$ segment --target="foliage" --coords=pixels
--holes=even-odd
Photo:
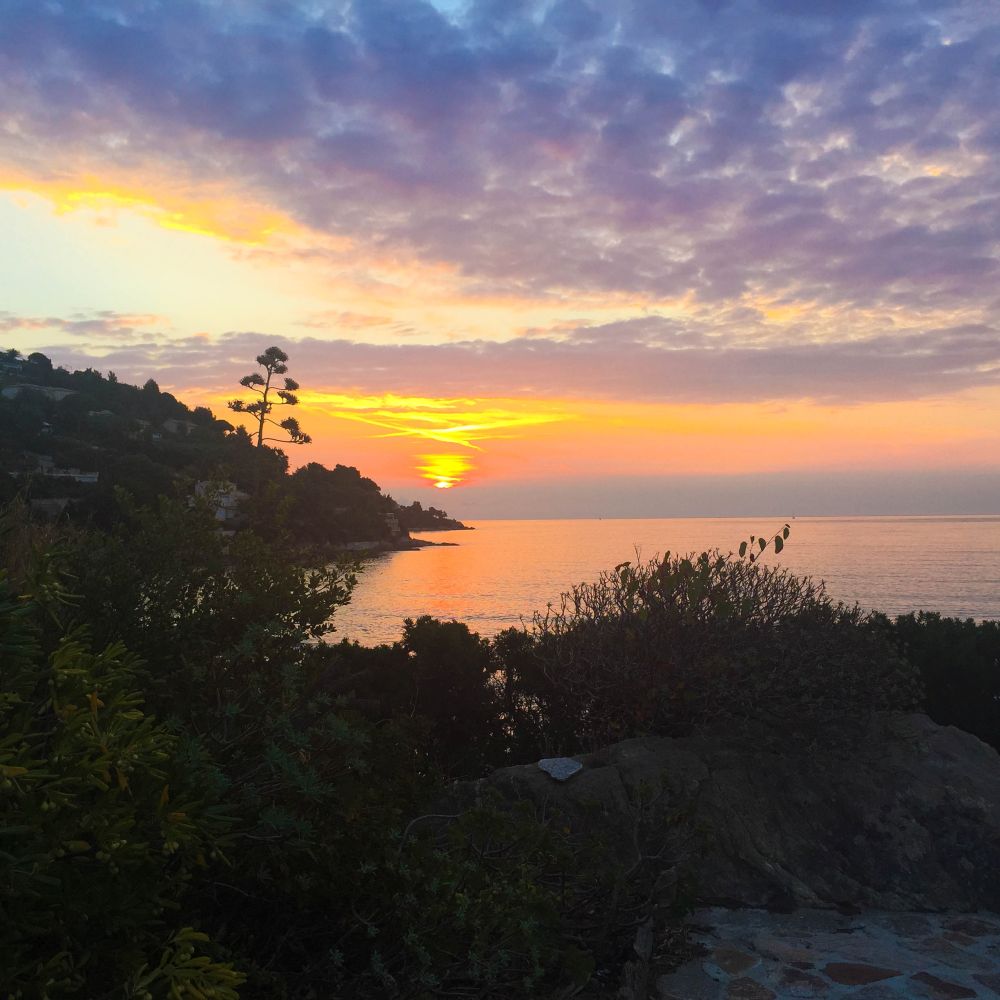
[[[1000,622],[965,620],[943,617],[938,613],[920,612],[896,618],[894,629],[900,652],[919,669],[926,693],[926,711],[935,722],[944,725],[953,725],[972,733],[1000,750]]]
[[[195,997],[207,989],[224,998],[234,998],[244,977],[228,964],[213,961],[209,938],[184,926],[176,913],[196,873],[219,866],[224,859],[227,819],[203,795],[177,761],[177,738],[144,711],[135,658],[117,643],[94,652],[83,629],[73,629],[58,638],[50,655],[42,652],[40,619],[51,621],[66,596],[57,579],[47,575],[39,594],[14,597],[5,574],[0,574],[0,798],[0,976],[6,997],[40,997],[121,995]]]
[[[396,512],[395,502],[382,495],[376,482],[361,475],[357,469],[339,464],[331,470],[317,463],[308,463],[297,470],[288,478],[286,495],[288,499],[287,520],[290,533],[306,551],[323,552],[333,543],[344,543],[354,541],[377,541],[385,537],[387,532],[386,515]],[[317,517],[317,511],[325,511],[325,517]]]
[[[154,508],[138,508],[124,498],[119,501],[123,514],[112,531],[76,534],[69,565],[79,581],[81,618],[89,623],[102,642],[117,636],[146,660],[166,708],[173,712],[179,705],[197,705],[206,700],[238,704],[252,691],[275,697],[274,685],[284,663],[307,655],[312,643],[333,631],[332,612],[348,600],[355,579],[351,567],[335,564],[319,569],[305,569],[287,559],[287,538],[275,530],[269,539],[248,531],[229,538],[220,533],[208,505],[161,500]]]
[[[341,574],[324,590],[313,587],[318,574],[276,564],[282,539],[265,540],[248,535],[225,543],[204,511],[163,502],[155,510],[132,510],[114,535],[70,537],[71,563],[83,596],[76,611],[102,634],[127,634],[146,655],[148,700],[173,721],[184,767],[231,815],[226,876],[195,881],[184,903],[190,922],[205,929],[248,976],[249,996],[306,996],[317,989],[357,996],[384,996],[389,976],[403,995],[420,995],[430,982],[467,982],[481,973],[464,955],[484,957],[496,936],[511,943],[504,966],[488,972],[496,988],[523,990],[525,978],[567,974],[558,957],[566,949],[560,918],[538,923],[552,900],[528,893],[527,836],[544,837],[523,820],[516,838],[496,856],[479,857],[465,841],[467,824],[459,823],[441,845],[402,831],[438,788],[437,776],[451,756],[480,774],[486,750],[476,746],[476,725],[489,726],[489,647],[457,623],[413,622],[400,653],[406,677],[380,676],[391,696],[367,714],[356,696],[340,696],[328,684],[340,654],[320,643],[330,615],[350,585]],[[470,899],[458,922],[451,902],[463,891]],[[494,816],[495,837],[507,836],[507,818]],[[549,857],[536,845],[533,866]],[[413,722],[415,703],[427,718]],[[438,698],[435,684],[452,683]]]
[[[656,900],[681,898],[666,809],[643,790],[618,819],[631,826],[635,857],[621,857],[580,833],[586,822],[491,801],[468,802],[444,784],[451,777],[476,778],[491,768],[650,732],[672,734],[748,724],[778,740],[829,740],[879,710],[911,707],[920,692],[901,648],[921,663],[933,705],[968,720],[971,699],[990,700],[997,630],[923,616],[891,623],[830,601],[821,586],[761,563],[758,555],[787,536],[749,540],[754,560],[712,553],[623,565],[571,591],[527,628],[484,640],[458,622],[407,620],[400,643],[371,649],[329,642],[332,615],[349,598],[354,577],[349,567],[299,567],[282,521],[286,498],[263,496],[248,532],[221,534],[210,505],[166,500],[143,506],[117,495],[118,519],[106,530],[33,525],[22,504],[10,514],[0,564],[17,584],[0,583],[0,820],[0,920],[4,929],[0,974],[26,997],[192,996],[292,998],[567,997],[578,991],[598,967],[613,967]],[[350,470],[317,470],[302,475],[303,490],[378,492]],[[964,668],[944,662],[949,643]]]
[[[822,586],[779,569],[713,552],[684,557],[670,556],[638,565],[622,564],[593,583],[573,587],[560,604],[535,617],[531,642],[516,647],[504,664],[517,716],[538,716],[535,728],[544,733],[548,750],[603,744],[642,732],[681,734],[700,726],[763,722],[784,738],[821,729],[831,733],[882,709],[914,706],[920,690],[911,667],[900,657],[878,618],[830,601]]]
[[[368,968],[343,986],[346,996],[426,997],[436,995],[475,995],[485,997],[546,996],[585,984],[594,968],[594,957],[572,939],[571,909],[609,896],[609,865],[583,864],[588,855],[554,821],[539,822],[530,809],[498,808],[496,803],[481,803],[450,819],[442,833],[429,836],[412,835],[401,845],[394,871],[395,892],[382,898],[384,912],[363,917],[365,926],[374,931]]]
[[[790,525],[786,523],[781,530],[769,537],[750,535],[748,540],[741,541],[738,550],[739,559],[747,558],[753,564],[766,550],[769,545],[773,545],[774,554],[780,554],[790,533]]]
[[[310,436],[302,431],[296,419],[291,416],[279,421],[272,418],[271,414],[275,407],[291,407],[299,404],[295,393],[300,387],[294,379],[284,377],[282,389],[272,386],[272,380],[277,376],[284,376],[287,371],[288,354],[279,348],[272,346],[256,357],[256,361],[264,370],[264,375],[254,372],[241,378],[240,385],[256,393],[260,397],[249,402],[237,399],[229,402],[229,408],[236,412],[249,414],[256,422],[256,447],[261,448],[265,441],[279,441],[283,443],[306,444],[311,442]],[[264,438],[266,423],[285,432],[285,436],[278,438]]]
[[[402,719],[440,774],[452,777],[478,777],[504,759],[504,741],[498,728],[499,718],[491,645],[461,623],[440,621],[424,615],[416,620],[405,620],[402,641],[370,649],[347,643],[336,646],[322,683],[326,691],[342,698],[349,696],[352,704],[369,717]]]
[[[445,511],[430,505],[425,509],[419,501],[414,501],[407,506],[400,506],[398,513],[399,521],[404,530],[411,531],[461,530],[467,527],[460,522],[447,516]]]

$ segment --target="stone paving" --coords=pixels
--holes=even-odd
[[[707,952],[657,981],[658,1000],[789,1000],[850,997],[859,1000],[995,1000],[1000,997],[1000,914],[929,914],[868,912],[853,917],[832,911],[801,909],[786,915],[751,909],[732,910],[713,908],[697,911],[692,918],[696,939]]]

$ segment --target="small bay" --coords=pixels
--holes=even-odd
[[[404,618],[425,614],[463,621],[485,636],[528,619],[574,584],[591,580],[620,562],[647,559],[668,551],[685,554],[715,548],[730,552],[751,534],[771,535],[787,521],[792,530],[784,551],[776,557],[769,549],[764,560],[825,582],[831,598],[894,615],[921,610],[938,611],[947,616],[1000,619],[1000,516],[884,517],[773,517],[745,518],[502,520],[467,522],[476,530],[430,533],[416,537],[457,544],[382,555],[366,562],[350,605],[337,612],[333,639],[348,638],[369,645],[399,639]]]

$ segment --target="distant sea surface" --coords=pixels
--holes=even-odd
[[[366,562],[350,605],[336,612],[334,641],[341,636],[369,645],[398,640],[404,618],[427,614],[444,619],[458,619],[485,636],[528,620],[575,583],[594,580],[600,571],[624,562],[669,552],[685,553],[713,548],[730,551],[751,534],[774,534],[786,518],[748,518],[501,520],[470,522],[474,531],[436,532],[415,536],[457,545],[385,554]],[[769,549],[765,561],[826,582],[831,598],[895,615],[923,609],[963,618],[1000,619],[1000,516],[789,518],[792,533],[779,557]]]

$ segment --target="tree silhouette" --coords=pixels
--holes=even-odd
[[[278,347],[270,347],[255,359],[265,372],[264,376],[256,372],[244,376],[239,384],[259,394],[259,399],[248,401],[236,399],[227,403],[230,409],[237,412],[251,414],[257,423],[256,440],[257,448],[269,441],[297,444],[309,444],[312,438],[302,431],[296,418],[288,417],[280,421],[273,419],[270,415],[275,406],[296,406],[299,400],[294,394],[300,385],[294,380],[285,376],[283,389],[271,384],[276,376],[284,376],[287,371],[288,355]],[[264,437],[266,423],[285,431],[288,437]]]

